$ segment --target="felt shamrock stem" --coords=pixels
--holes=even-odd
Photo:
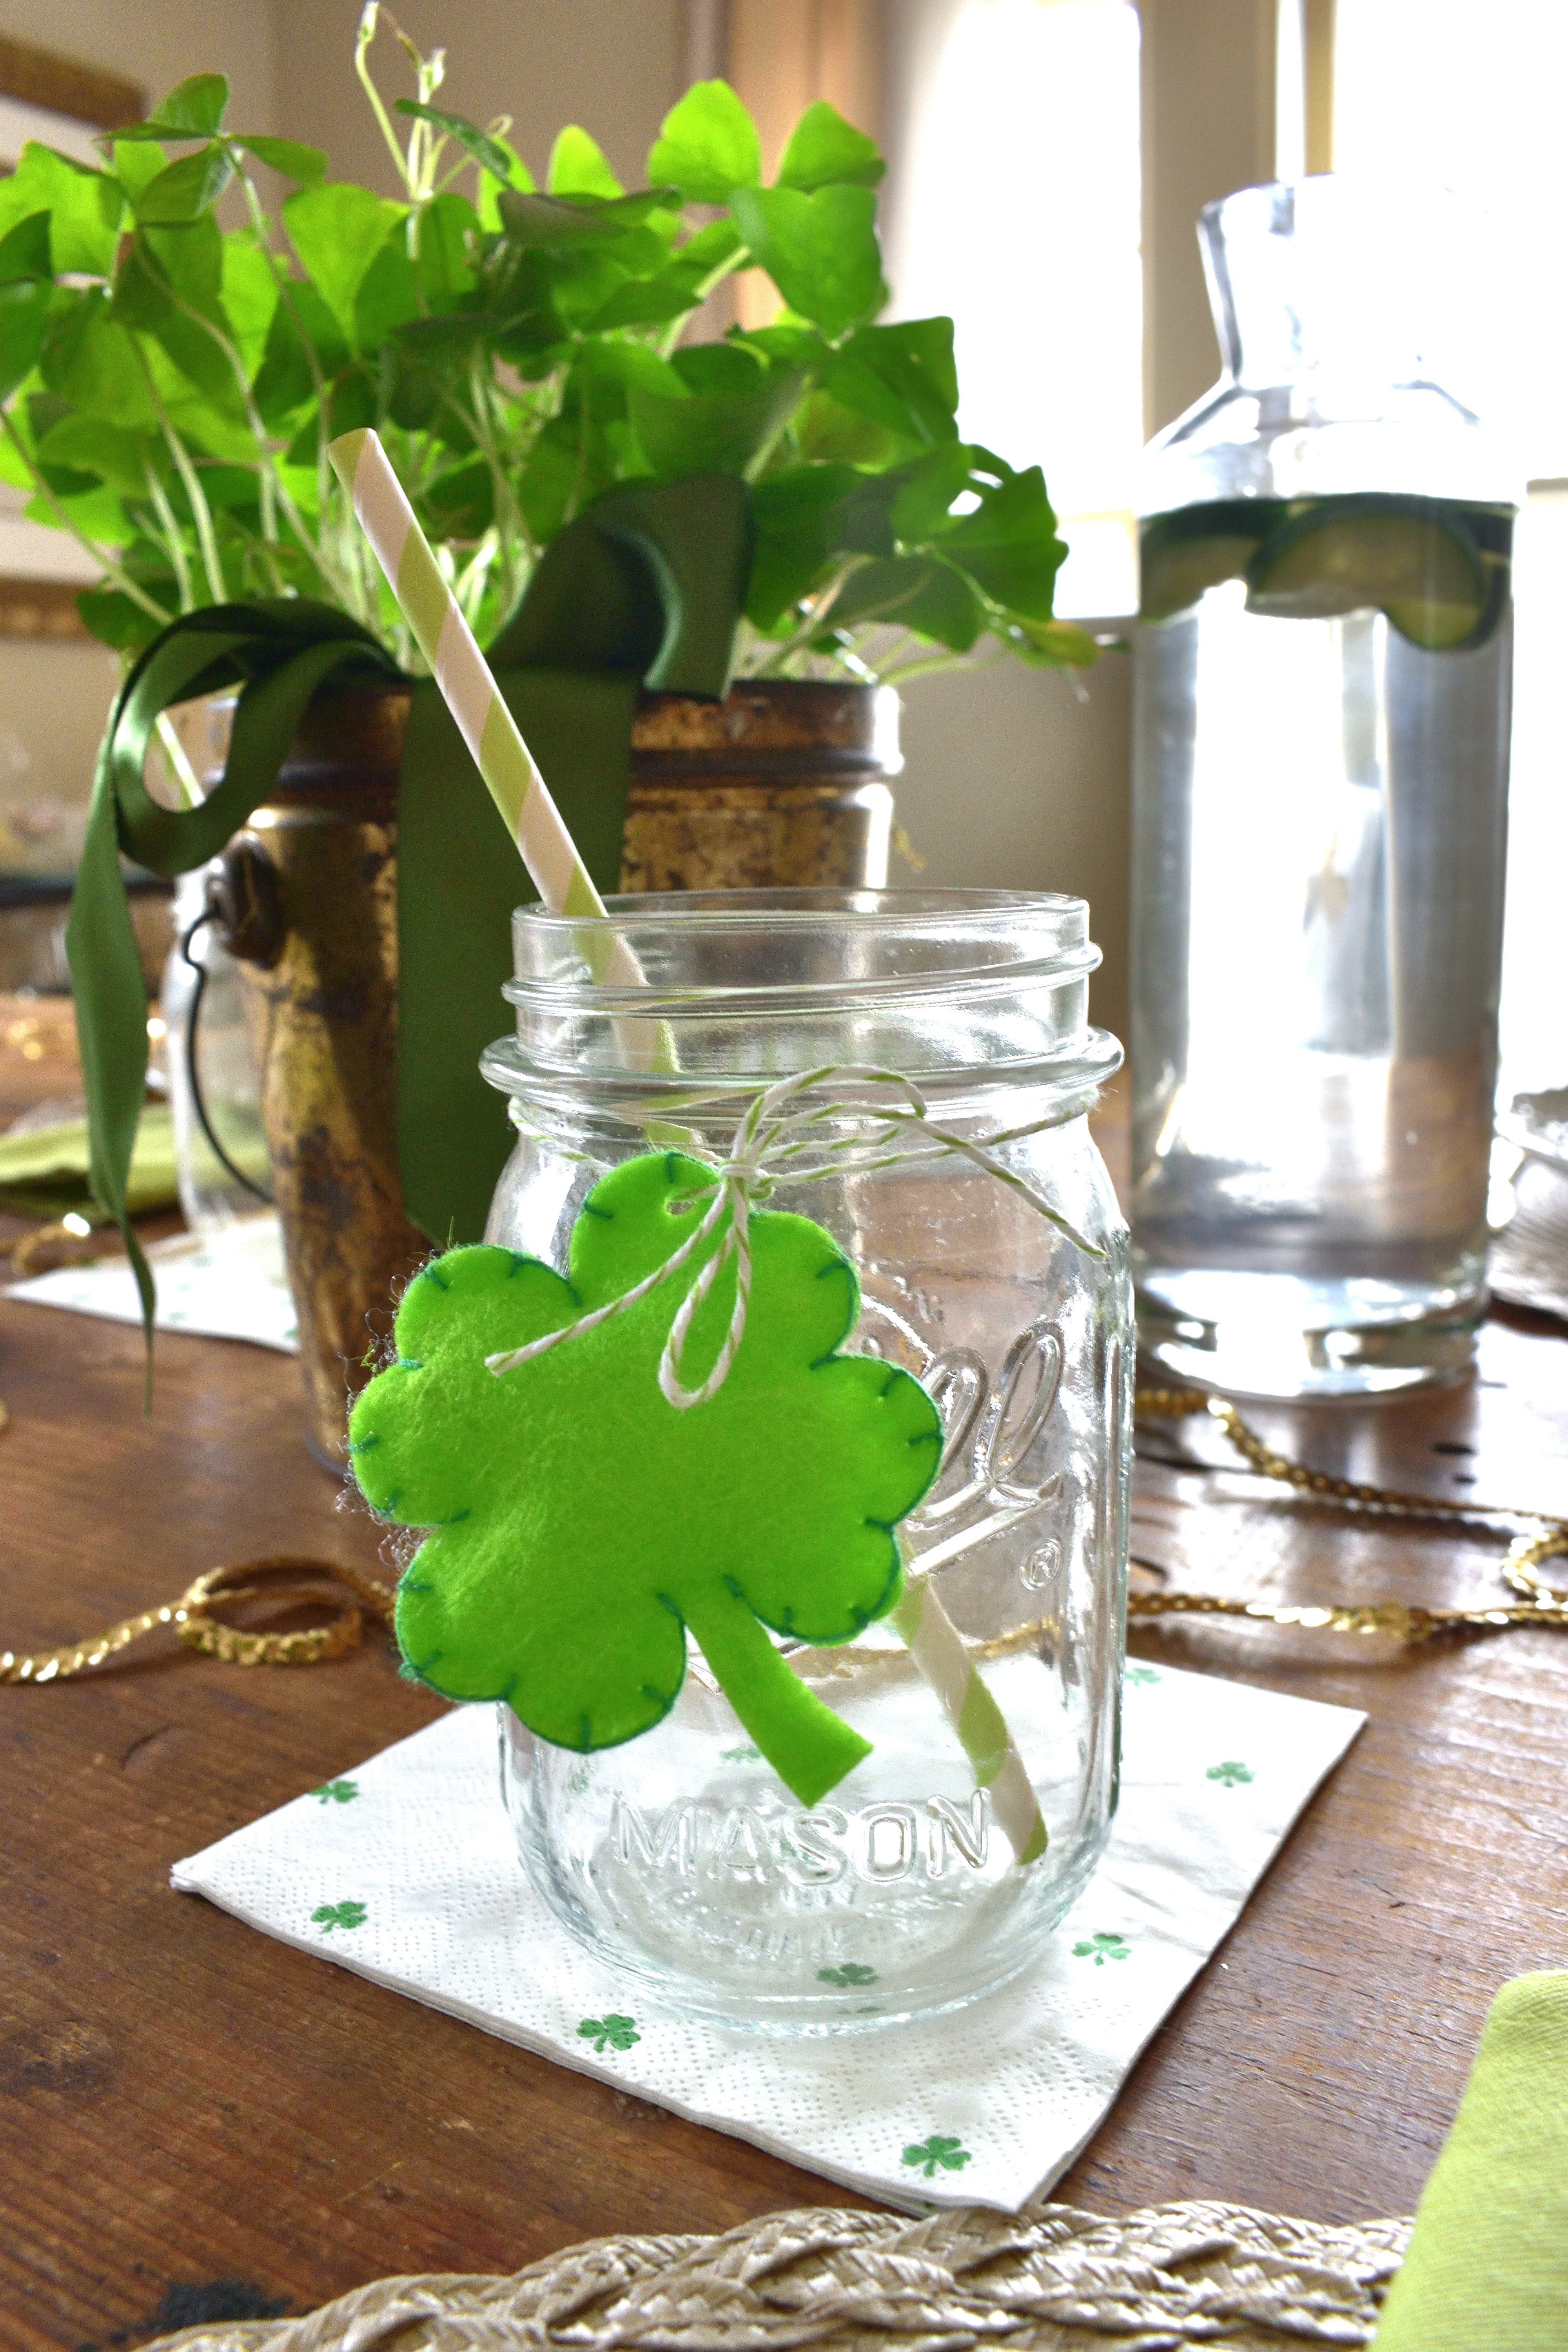
[[[686,1622],[746,1732],[798,1801],[808,1807],[818,1803],[871,1749],[871,1745],[805,1686],[773,1644],[739,1590],[709,1588],[697,1606],[688,1602]]]

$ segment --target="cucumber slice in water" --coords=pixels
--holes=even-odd
[[[1222,500],[1154,517],[1143,526],[1140,548],[1140,617],[1147,621],[1163,620],[1191,608],[1210,587],[1244,575],[1269,526],[1283,510],[1277,501]]]
[[[1209,588],[1244,574],[1258,543],[1254,538],[1219,534],[1184,539],[1163,545],[1144,545],[1140,559],[1140,617],[1147,621],[1164,620],[1194,605]]]
[[[1488,586],[1480,556],[1470,537],[1431,513],[1384,508],[1358,511],[1343,503],[1308,511],[1266,539],[1248,569],[1247,610],[1273,617],[1328,618],[1360,610],[1382,610],[1404,637],[1428,650],[1447,649],[1477,635],[1488,605]]]

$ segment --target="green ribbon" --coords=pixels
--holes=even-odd
[[[384,649],[349,616],[319,603],[289,599],[212,606],[177,619],[143,651],[119,688],[100,749],[67,937],[89,1120],[91,1189],[122,1232],[151,1335],[153,1279],[130,1224],[129,1172],[145,1093],[148,1002],[125,889],[121,856],[170,878],[215,856],[268,796],[312,695],[353,669],[400,676]],[[489,656],[501,688],[600,889],[617,887],[635,703],[641,685],[710,698],[726,692],[750,567],[750,498],[738,478],[715,474],[616,493],[589,509],[554,541]],[[510,912],[538,896],[519,860],[500,844],[493,805],[433,681],[416,681],[400,774],[398,814],[399,1034],[397,1079],[400,1168],[405,1211],[437,1242],[478,1240],[511,1139],[500,1100],[478,1076],[478,1056],[500,1024],[500,985],[511,973]],[[149,737],[167,707],[238,685],[240,688],[223,780],[197,809],[174,812],[153,801],[142,780]]]

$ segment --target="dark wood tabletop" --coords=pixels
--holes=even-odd
[[[134,2345],[208,2308],[192,2292],[226,2280],[228,2309],[299,2311],[388,2272],[510,2271],[583,2238],[619,2231],[718,2231],[782,2206],[856,2202],[833,2185],[282,1946],[167,1884],[170,1864],[431,1721],[439,1703],[398,1678],[384,1635],[311,1670],[235,1669],[153,1638],[91,1681],[0,1690],[0,2338],[8,2352]],[[1489,1999],[1509,1975],[1568,1961],[1568,1637],[1542,1630],[1449,1640],[1407,1654],[1343,1638],[1205,1621],[1137,1634],[1141,1654],[1365,1709],[1369,1727],[1302,1819],[1226,1944],[1163,2026],[1059,2197],[1110,2213],[1171,2198],[1215,2197],[1328,2221],[1409,2210],[1452,2116]],[[287,1549],[377,1568],[380,1533],[303,1450],[295,1365],[259,1348],[169,1336],[159,1342],[155,1411],[142,1417],[140,1336],[128,1328],[0,1300],[2,1650],[64,1643],[180,1590],[210,1565]],[[1443,1602],[1496,1595],[1497,1534],[1398,1525],[1303,1504],[1231,1467],[1216,1430],[1190,1423],[1152,1430],[1137,1478],[1133,1552],[1181,1582],[1286,1600],[1376,1596]],[[1568,1347],[1557,1325],[1487,1325],[1475,1381],[1401,1404],[1258,1414],[1277,1440],[1341,1475],[1568,1512]]]

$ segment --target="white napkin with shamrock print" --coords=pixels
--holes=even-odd
[[[298,1350],[297,1318],[286,1271],[280,1225],[276,1212],[262,1212],[206,1234],[181,1234],[148,1246],[157,1285],[156,1329],[247,1341],[291,1353]],[[7,1287],[7,1297],[132,1324],[142,1321],[142,1304],[128,1258],[120,1255],[63,1266]]]
[[[972,2201],[1012,2210],[1062,2173],[1097,2129],[1141,2048],[1227,1932],[1305,1803],[1366,1719],[1360,1713],[1166,1668],[1128,1664],[1121,1805],[1100,1868],[1033,1970],[989,1999],[931,2021],[801,2040],[721,2031],[664,2013],[575,1945],[531,1891],[498,1790],[495,1709],[460,1706],[425,1730],[174,1866],[174,1887],[206,1896],[265,1932],[534,2050],[895,2205]]]

